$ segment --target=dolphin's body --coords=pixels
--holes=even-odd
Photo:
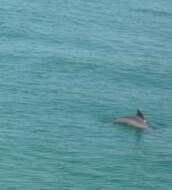
[[[137,128],[141,128],[144,129],[149,128],[149,126],[146,120],[144,120],[144,114],[139,110],[137,110],[137,114],[133,116],[129,116],[120,118],[113,121],[114,123],[118,123],[131,125]]]

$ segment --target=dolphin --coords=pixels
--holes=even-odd
[[[145,129],[150,127],[147,122],[144,118],[144,116],[143,112],[141,112],[138,108],[137,113],[138,114],[131,116],[122,117],[113,121],[114,123],[127,124],[133,126],[137,128]]]

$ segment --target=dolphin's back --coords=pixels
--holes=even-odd
[[[116,120],[114,120],[114,123],[119,123],[131,125],[138,128],[148,128],[148,126],[146,122],[144,120],[137,116],[130,116],[126,117],[120,118]]]

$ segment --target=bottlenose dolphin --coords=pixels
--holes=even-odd
[[[141,112],[138,108],[137,113],[138,114],[131,116],[122,117],[113,121],[114,123],[118,123],[131,125],[137,128],[141,128],[144,129],[149,128],[149,126],[147,122],[144,118],[144,116],[143,112]]]

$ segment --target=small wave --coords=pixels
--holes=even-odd
[[[172,17],[172,13],[165,11],[160,10],[148,9],[132,9],[132,11],[137,12],[148,14],[154,15],[157,16],[165,16]]]

